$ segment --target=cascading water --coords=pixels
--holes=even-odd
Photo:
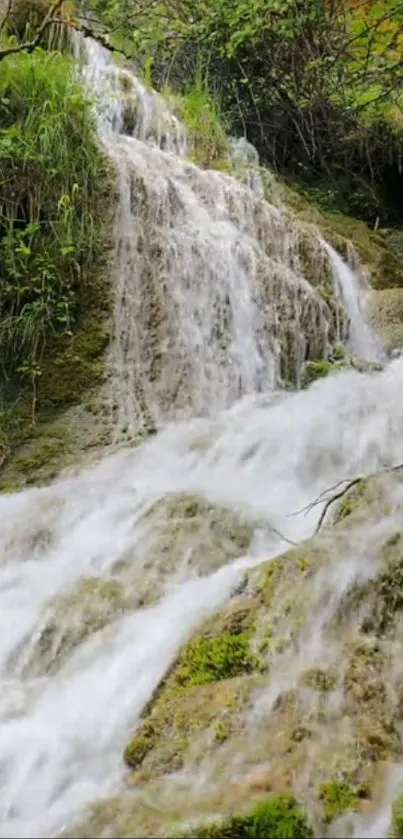
[[[120,195],[115,262],[116,287],[115,340],[111,356],[112,380],[117,429],[138,428],[140,422],[153,426],[170,419],[217,413],[244,395],[269,390],[281,379],[298,384],[303,361],[322,357],[331,346],[340,342],[346,333],[346,315],[334,294],[334,269],[321,238],[298,227],[288,214],[263,201],[256,175],[256,161],[246,141],[233,143],[228,154],[238,172],[246,169],[246,186],[220,171],[203,171],[185,158],[189,144],[184,128],[158,95],[148,91],[128,72],[115,67],[96,44],[92,44],[85,74],[93,89],[99,93],[98,120],[105,147],[119,169]],[[329,292],[322,297],[319,286]]]
[[[169,423],[141,447],[110,456],[94,468],[60,480],[51,487],[0,497],[0,683],[0,837],[53,836],[78,818],[84,806],[120,788],[124,772],[121,755],[129,731],[178,650],[195,626],[229,597],[246,567],[255,565],[312,534],[322,507],[314,506],[306,516],[290,516],[340,479],[402,460],[403,407],[399,395],[403,380],[403,363],[398,359],[377,375],[342,372],[296,394],[274,389],[280,375],[298,376],[299,365],[345,335],[342,308],[330,308],[314,287],[333,283],[326,246],[311,236],[310,283],[304,276],[300,233],[287,216],[223,173],[201,171],[185,159],[186,138],[180,125],[157,96],[145,91],[129,72],[114,69],[95,45],[90,45],[87,77],[105,90],[100,121],[101,137],[120,172],[120,208],[117,222],[115,340],[110,359],[117,430],[144,422]],[[199,510],[191,529],[183,509],[188,502]],[[333,272],[344,271],[334,257]]]
[[[328,245],[325,245],[331,262],[338,287],[345,307],[350,317],[350,325],[349,345],[353,354],[367,361],[376,362],[383,359],[383,355],[381,343],[365,318],[362,310],[358,277],[336,251]]]

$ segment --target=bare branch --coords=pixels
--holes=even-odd
[[[38,29],[34,37],[31,41],[16,45],[0,49],[0,61],[12,54],[16,54],[22,52],[26,52],[31,53],[39,45],[43,35],[48,27],[53,23],[60,22],[60,18],[56,17],[56,15],[63,5],[66,0],[54,0]]]
[[[336,501],[340,499],[355,486],[366,479],[363,475],[354,479],[348,483],[343,489],[336,493],[332,495],[330,499],[327,500],[323,508],[320,516],[315,530],[315,534],[318,533],[323,523],[327,513],[331,505]]]
[[[297,515],[303,512],[307,512],[322,502],[327,494],[333,490],[337,489],[344,483],[344,487],[338,491],[333,493],[326,501],[323,508],[314,533],[317,534],[322,526],[330,506],[336,501],[340,500],[345,495],[355,486],[366,480],[385,474],[395,472],[403,469],[403,463],[390,467],[386,467],[375,472],[364,475],[358,476],[353,479],[344,479],[340,481],[324,491],[312,502],[305,507],[290,515]]]

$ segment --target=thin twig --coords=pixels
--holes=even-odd
[[[306,505],[298,510],[288,514],[288,517],[293,517],[302,513],[306,513],[310,511],[314,507],[321,503],[326,495],[330,492],[337,489],[342,484],[352,480],[351,478],[346,478],[339,481],[335,484],[320,493],[320,495],[312,502],[310,502]]]
[[[276,528],[272,525],[270,524],[269,526],[271,531],[276,535],[287,543],[293,546],[297,544],[296,542],[287,537]]]
[[[316,506],[323,501],[326,495],[333,490],[338,488],[341,484],[346,483],[345,487],[339,491],[334,493],[331,497],[326,500],[315,530],[316,535],[319,531],[330,507],[335,501],[339,500],[355,486],[368,479],[377,477],[383,474],[395,472],[403,469],[403,463],[390,467],[385,467],[375,472],[364,475],[358,476],[353,479],[343,479],[331,487],[324,491],[312,502],[302,509],[290,515],[296,515],[299,513],[308,511]]]
[[[325,504],[322,511],[320,516],[315,530],[315,535],[319,531],[322,525],[329,508],[333,503],[343,497],[351,488],[359,483],[365,479],[363,476],[361,476],[354,479],[347,484],[345,488],[334,494]]]

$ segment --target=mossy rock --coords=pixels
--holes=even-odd
[[[379,553],[378,568],[376,574],[368,581],[357,582],[352,585],[340,604],[339,615],[345,617],[354,613],[363,633],[381,638],[390,635],[403,613],[403,559],[401,550],[402,541],[400,532],[396,531],[388,537]],[[342,518],[352,514],[357,502],[347,498]]]
[[[383,518],[381,480],[371,478],[358,501],[357,509],[334,527],[276,559],[246,572],[244,584],[221,610],[206,621],[180,653],[148,705],[125,755],[131,769],[127,776],[128,789],[119,800],[99,807],[96,815],[89,815],[86,827],[77,836],[99,835],[100,828],[111,836],[162,837],[208,829],[214,837],[233,814],[241,818],[269,795],[292,794],[296,778],[299,796],[319,830],[347,811],[367,812],[374,804],[387,763],[402,760],[403,753],[399,735],[402,713],[399,693],[398,649],[385,638],[373,638],[360,627],[357,603],[334,616],[334,579],[358,535],[349,520],[361,522],[361,515]],[[316,608],[320,619],[328,614],[323,626],[323,661],[317,651],[311,664],[306,660]],[[399,548],[398,532],[389,534],[381,550],[380,567],[387,568],[394,550]],[[267,639],[268,674],[262,672],[257,654],[259,643]],[[281,653],[275,647],[284,638],[287,650]],[[231,641],[241,640],[241,655]],[[194,780],[203,777],[203,785]]]
[[[350,256],[353,247],[360,260],[361,265],[370,273],[372,287],[379,289],[393,288],[403,286],[403,274],[400,257],[392,240],[381,231],[371,230],[366,223],[343,213],[326,210],[318,204],[312,201],[312,195],[295,184],[286,184],[284,188],[286,204],[295,215],[302,220],[317,227],[327,241],[346,259]]]
[[[236,727],[238,714],[247,704],[250,693],[260,682],[260,677],[251,675],[195,685],[178,690],[174,678],[170,677],[159,694],[151,710],[132,739],[127,745],[124,752],[124,760],[130,768],[137,770],[134,775],[137,782],[152,779],[166,773],[179,770],[190,756],[197,761],[205,758],[207,752],[213,753],[226,738],[217,737],[217,725],[227,732]]]
[[[7,430],[6,440],[7,452],[0,474],[0,492],[8,492],[20,490],[27,485],[44,485],[55,479],[63,469],[74,466],[77,462],[90,463],[96,453],[104,449],[111,441],[111,423],[99,397],[95,394],[91,410],[83,405],[76,405],[66,411],[51,409],[44,412],[42,419],[34,425],[29,423],[26,406],[23,414],[15,407],[8,421],[17,427],[14,435],[12,428]]]
[[[271,607],[280,584],[290,578],[293,572],[303,579],[312,572],[306,548],[303,557],[299,551],[287,561],[282,558],[272,561],[263,569],[257,569],[248,575],[250,581],[242,593],[231,600],[218,615],[207,620],[199,633],[180,653],[162,684],[145,710],[144,721],[125,751],[125,760],[133,767],[140,768],[140,778],[149,778],[181,766],[189,749],[197,749],[197,740],[204,730],[213,751],[229,738],[217,736],[217,731],[233,732],[239,729],[238,710],[244,705],[251,690],[260,684],[267,668],[259,652],[259,644],[255,638],[255,624],[258,614]],[[282,600],[276,601],[275,609],[279,608]],[[275,636],[273,650],[279,642]],[[200,754],[204,755],[205,747],[201,746]],[[266,617],[262,626],[267,626]]]
[[[70,652],[93,634],[105,627],[119,616],[132,608],[132,600],[125,596],[123,584],[115,579],[105,579],[98,577],[82,577],[68,594],[56,598],[47,608],[47,614],[39,631],[37,641],[25,651],[24,646],[20,652],[20,659],[24,675],[41,676],[45,673],[56,671],[63,663]]]
[[[372,325],[379,335],[387,351],[391,351],[398,348],[403,348],[403,288],[390,288],[374,291],[370,297],[367,306],[367,315]]]
[[[156,502],[149,508],[145,520],[154,521],[152,541],[143,548],[150,556],[154,565],[158,565],[161,575],[166,576],[174,568],[193,569],[205,574],[248,552],[252,541],[254,522],[249,523],[230,508],[211,503],[198,496],[182,493],[174,493]]]

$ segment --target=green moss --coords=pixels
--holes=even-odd
[[[271,647],[273,635],[273,629],[271,625],[265,627],[262,638],[259,644],[259,653],[264,654],[268,652]]]
[[[321,784],[319,788],[319,797],[323,803],[324,817],[326,822],[330,822],[344,811],[357,809],[360,797],[364,797],[362,788],[356,788],[346,781],[337,780],[333,780]]]
[[[215,739],[219,742],[223,742],[227,740],[230,735],[231,730],[229,725],[227,721],[223,720],[219,720],[216,724],[214,729],[214,733]]]
[[[310,361],[305,364],[302,379],[302,387],[308,387],[313,382],[320,378],[325,377],[335,369],[335,365],[329,361],[323,360],[317,361]]]
[[[259,579],[257,586],[258,591],[264,599],[265,603],[269,604],[271,601],[279,584],[285,569],[285,561],[283,557],[279,557],[270,561],[265,568]]]
[[[213,751],[235,730],[239,721],[239,715],[248,700],[252,688],[260,684],[259,678],[256,674],[224,681],[208,682],[178,690],[175,680],[175,669],[152,704],[141,726],[128,746],[124,758],[136,770],[136,781],[148,780],[181,768],[190,748],[192,752],[192,761],[206,758],[206,749]],[[207,741],[202,734],[208,731],[210,735]]]
[[[350,515],[353,511],[356,505],[356,501],[351,497],[347,496],[341,500],[338,508],[337,515],[337,521],[341,521]]]
[[[146,737],[142,735],[139,735],[133,739],[126,747],[123,755],[125,763],[131,768],[136,768],[140,765],[148,751],[152,748],[153,744],[152,737]]]
[[[346,349],[344,345],[342,344],[338,344],[332,348],[332,360],[337,361],[341,361],[345,359],[346,355]]]
[[[371,614],[365,621],[363,627],[364,631],[383,633],[389,630],[395,621],[397,614],[401,612],[403,608],[403,558],[399,556],[395,556],[395,558],[390,560],[387,566],[379,575],[375,581],[371,581],[367,587],[367,595],[374,594],[374,609]]]
[[[310,839],[314,834],[305,814],[292,796],[278,796],[258,804],[248,815],[235,815],[225,820],[203,824],[192,830],[180,835],[189,839],[269,839]]]
[[[338,505],[335,521],[338,522],[343,520],[349,516],[360,506],[360,502],[364,499],[368,489],[368,480],[363,479],[342,497]]]
[[[388,835],[390,839],[403,839],[403,794],[396,798],[392,805],[392,811],[391,824],[390,829]]]
[[[108,306],[110,301],[109,289],[105,281],[103,307],[97,307],[96,293],[98,289],[93,286],[94,296],[92,300],[85,304],[85,313],[82,321],[78,322],[77,330],[67,341],[59,342],[54,354],[44,359],[43,370],[39,392],[40,404],[45,407],[65,408],[78,402],[83,393],[102,384],[105,376],[104,353],[110,339]]]
[[[186,648],[175,676],[176,683],[183,687],[188,686],[199,685],[210,682],[233,678],[243,673],[250,673],[253,668],[253,659],[249,647],[249,641],[250,637],[248,633],[242,633],[237,635],[226,634],[211,638],[200,638],[193,642]]]
[[[34,480],[38,472],[45,466],[51,466],[52,461],[56,463],[64,448],[64,442],[60,439],[46,438],[42,440],[37,440],[36,444],[32,449],[31,454],[17,456],[14,461],[14,468],[25,475],[26,482],[29,483]]]

